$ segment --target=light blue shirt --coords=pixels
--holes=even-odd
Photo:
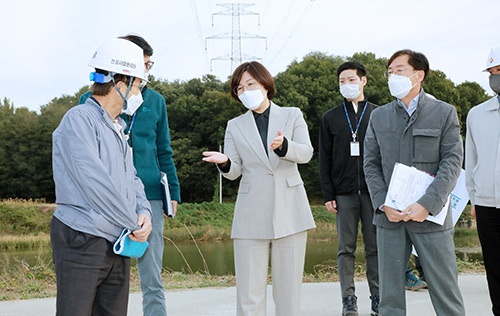
[[[135,230],[140,228],[137,223],[137,219],[140,214],[145,214],[151,219],[151,208],[145,194],[142,182],[135,174],[130,148],[127,143],[122,129],[116,130],[108,114],[93,98],[88,98],[86,103],[73,107],[65,114],[58,127],[53,133],[53,174],[55,185],[57,207],[53,215],[66,225],[77,231],[104,238],[111,242],[116,240],[124,228]],[[123,127],[126,123],[119,117],[117,122]]]
[[[416,94],[418,95],[413,99],[410,102],[408,108],[406,106],[400,99],[397,99],[397,103],[402,107],[403,107],[410,117],[413,114],[417,108],[419,97],[420,94]]]

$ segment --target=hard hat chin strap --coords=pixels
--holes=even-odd
[[[120,90],[117,86],[113,75],[112,77],[112,81],[114,85],[115,90],[116,90],[123,100],[122,112],[126,110],[127,110],[128,107],[127,98],[131,89],[134,77],[128,77],[130,78],[126,93],[124,97]]]

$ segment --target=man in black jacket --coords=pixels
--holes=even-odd
[[[355,264],[355,254],[358,229],[358,223],[361,219],[366,262],[366,274],[371,295],[372,305],[371,315],[378,315],[379,290],[378,285],[378,269],[375,227],[372,222],[373,218],[373,209],[365,180],[363,169],[363,142],[371,112],[377,106],[365,100],[363,89],[367,82],[366,69],[364,65],[356,61],[350,61],[343,64],[338,68],[337,73],[339,80],[340,91],[344,98],[343,104],[329,110],[322,115],[319,142],[319,152],[321,184],[324,196],[325,205],[330,212],[336,213],[336,221],[338,237],[338,248],[337,259],[343,302],[342,316],[357,316],[357,298],[355,294],[354,274]]]

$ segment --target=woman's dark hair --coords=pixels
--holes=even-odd
[[[413,51],[409,49],[405,49],[396,52],[391,56],[387,63],[387,69],[396,58],[404,55],[408,55],[408,62],[414,69],[415,70],[420,70],[424,71],[424,79],[426,78],[429,71],[429,62],[425,55],[421,53]]]
[[[231,95],[233,99],[238,100],[236,101],[241,102],[238,97],[237,93],[235,92],[235,88],[237,88],[243,75],[246,71],[252,77],[268,91],[267,94],[268,99],[271,100],[274,95],[275,91],[274,79],[268,70],[260,63],[256,61],[252,61],[250,62],[246,62],[237,67],[234,71],[231,77],[230,84]]]

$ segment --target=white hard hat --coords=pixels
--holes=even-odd
[[[96,49],[89,63],[89,66],[108,71],[114,74],[121,74],[138,78],[147,81],[147,75],[144,62],[144,56],[143,51],[140,47],[128,40],[115,38],[104,43]]]
[[[488,57],[486,64],[486,69],[482,71],[487,72],[489,68],[494,67],[500,65],[500,47],[495,47],[497,48],[492,48]]]

